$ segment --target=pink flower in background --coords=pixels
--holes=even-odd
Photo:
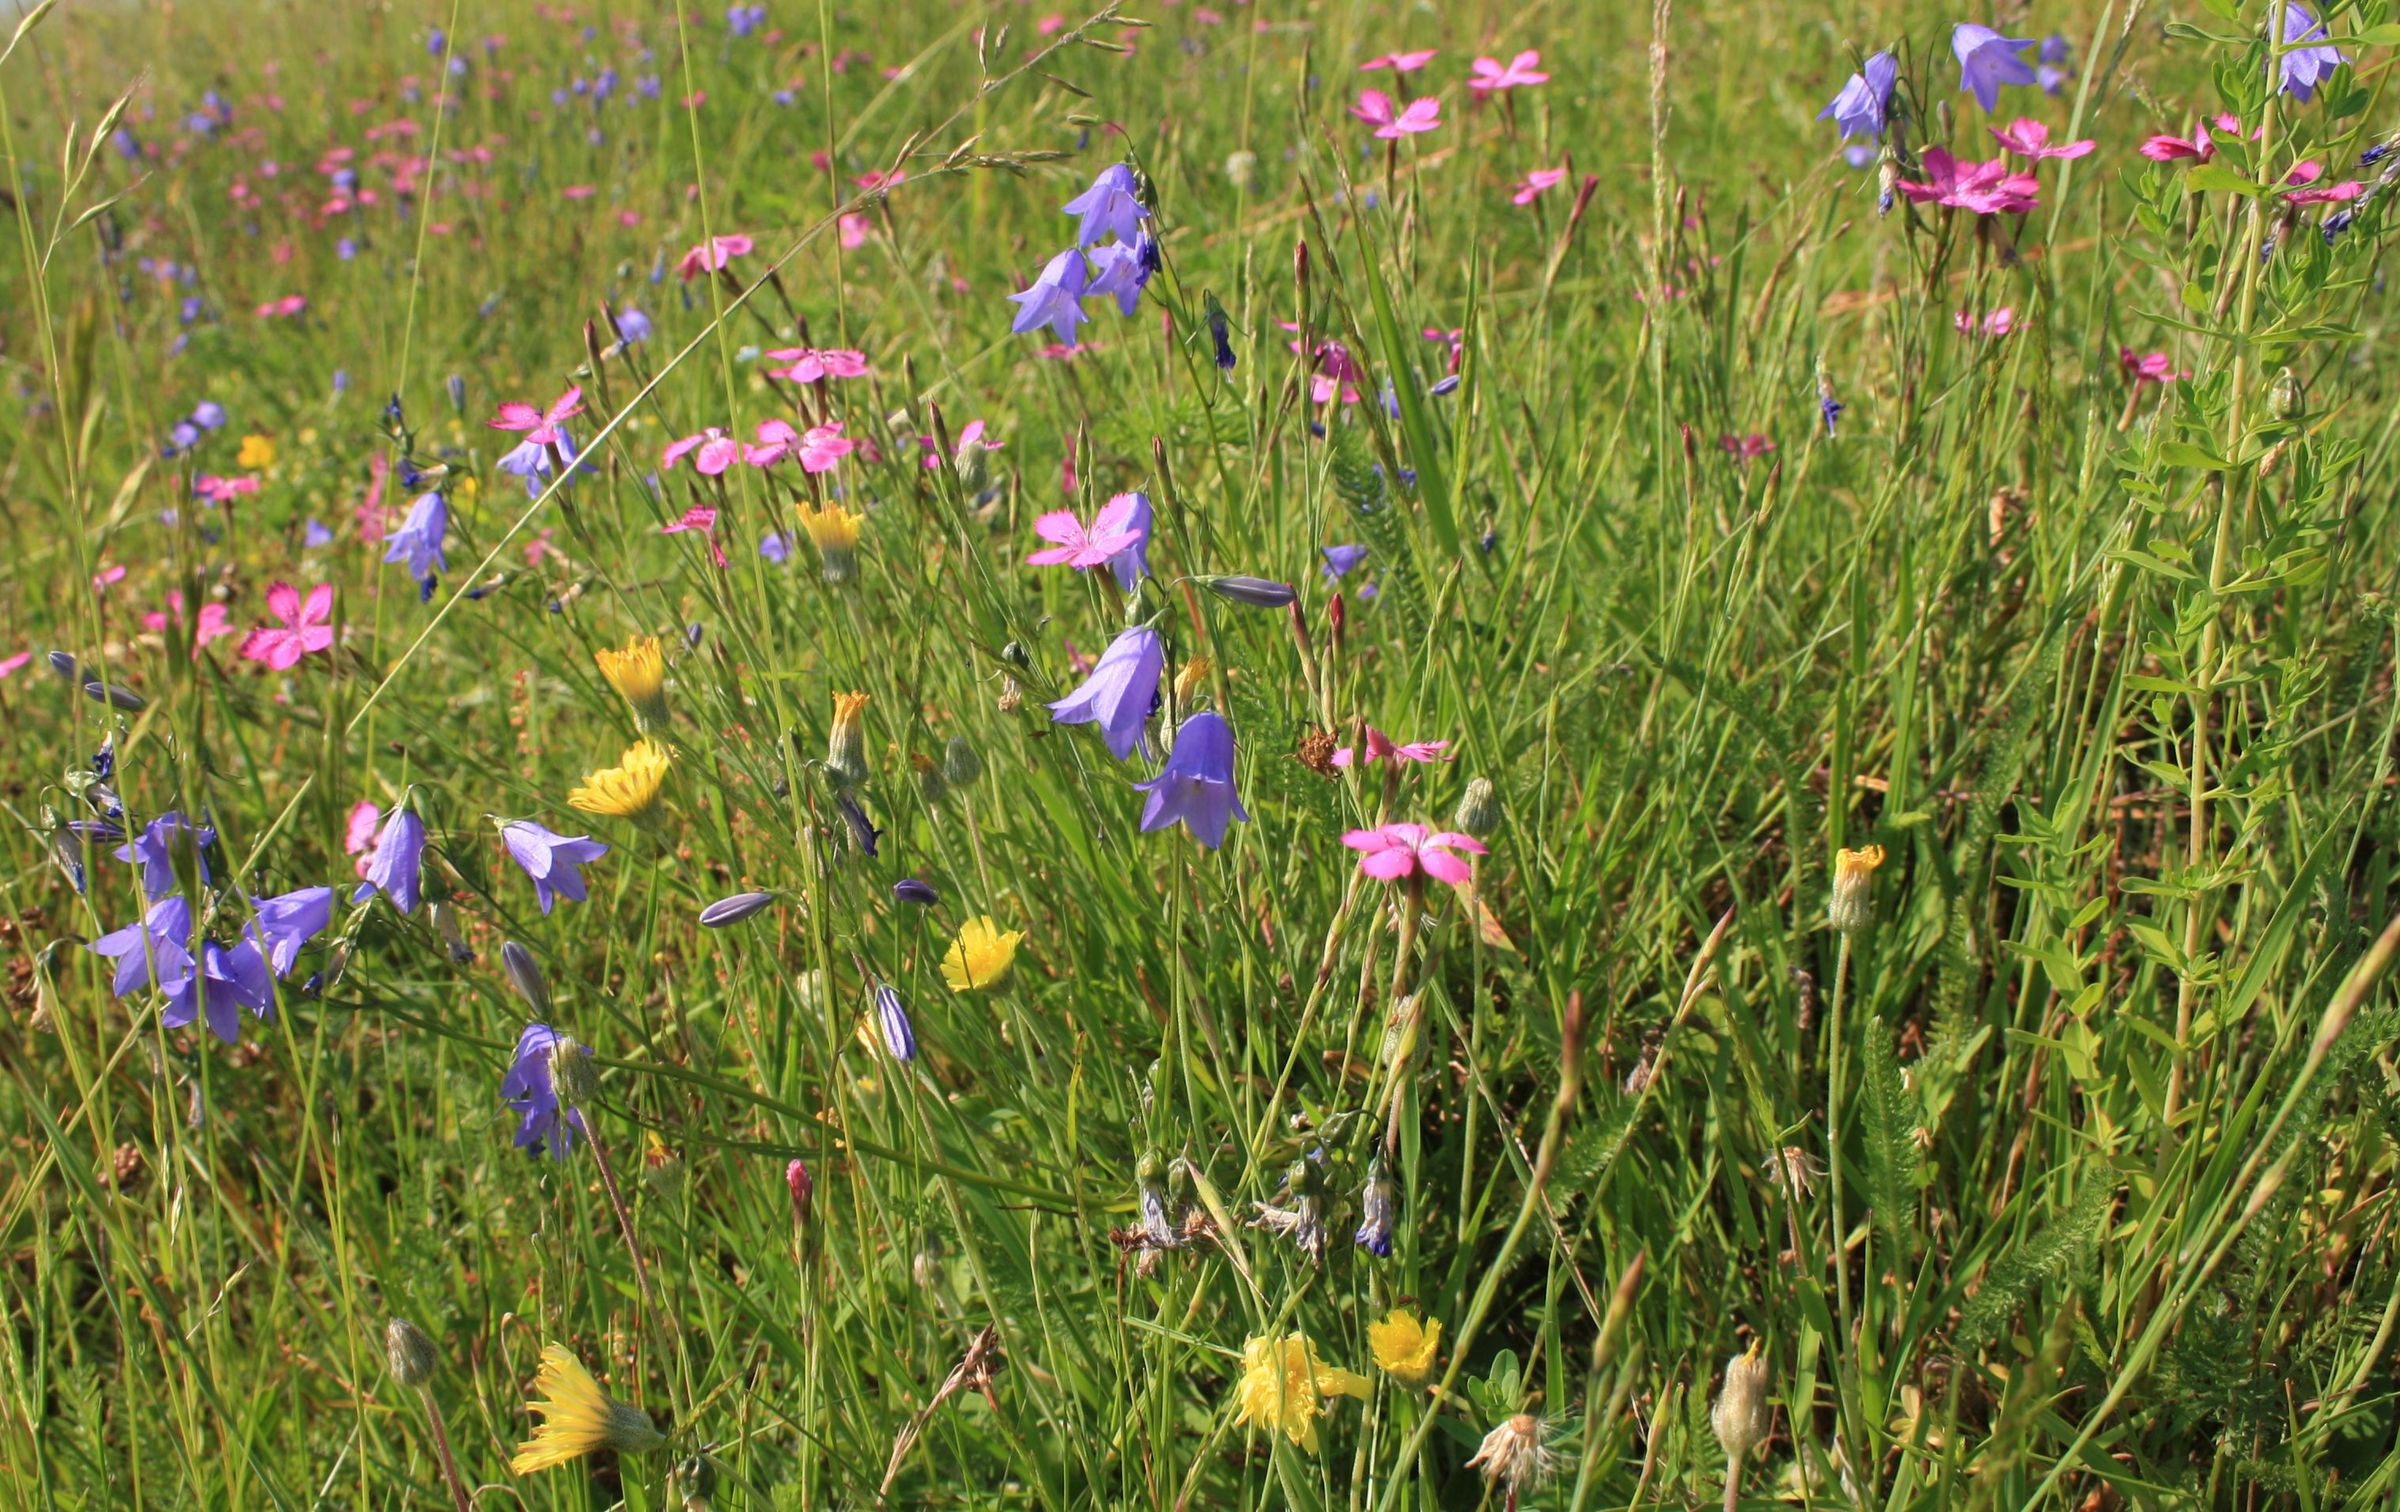
[[[1371,59],[1360,66],[1360,71],[1374,71],[1387,68],[1399,74],[1413,72],[1425,66],[1437,55],[1437,48],[1424,50],[1392,52]]]
[[[1443,754],[1450,743],[1446,740],[1400,744],[1394,742],[1380,730],[1368,725],[1365,739],[1367,765],[1386,758],[1405,762],[1426,763],[1455,759]],[[1336,767],[1345,768],[1353,764],[1357,753],[1355,747],[1343,747],[1334,752],[1332,760]]]
[[[2288,190],[2283,197],[2292,204],[2339,203],[2355,199],[2364,192],[2364,185],[2358,181],[2344,181],[2328,185],[2317,184],[2324,171],[2320,163],[2310,160],[2296,164],[2285,180],[2287,184],[2308,186]]]
[[[504,403],[500,407],[498,417],[486,423],[489,428],[524,433],[527,444],[542,446],[557,444],[561,438],[560,423],[582,411],[580,387],[572,387],[545,411],[521,402]]]
[[[1473,76],[1469,81],[1470,89],[1480,94],[1543,83],[1548,81],[1549,75],[1539,71],[1540,55],[1535,49],[1518,52],[1505,67],[1491,57],[1477,57],[1472,64]]]
[[[2190,137],[2184,138],[2161,134],[2152,136],[2139,147],[2140,154],[2155,161],[2166,162],[2179,160],[2208,161],[2215,155],[2215,145],[2207,126],[2195,128]],[[2210,121],[2221,131],[2238,137],[2240,133],[2238,118],[2228,114],[2219,114]]]
[[[797,458],[806,472],[814,474],[829,470],[842,458],[858,448],[861,442],[841,436],[842,421],[810,428],[805,434],[783,420],[769,420],[760,423],[756,429],[757,443],[745,448],[744,459],[753,466],[772,466],[788,456]]]
[[[256,307],[255,314],[261,318],[278,318],[295,316],[306,310],[308,302],[304,295],[288,295],[280,298],[262,303]]]
[[[685,455],[698,451],[693,463],[696,471],[706,476],[718,476],[742,457],[742,445],[720,428],[711,426],[698,433],[686,436],[668,444],[662,452],[662,467],[672,469]]]
[[[1776,443],[1759,432],[1739,437],[1730,434],[1720,435],[1719,448],[1745,462],[1753,460],[1776,450]]]
[[[677,263],[677,269],[682,279],[687,282],[702,272],[715,272],[724,269],[733,257],[750,253],[754,247],[753,239],[747,235],[731,234],[712,237],[689,249]]]
[[[2008,335],[2013,328],[2013,307],[2003,306],[1985,316],[1980,323],[1980,333],[1988,338]],[[1978,323],[1971,311],[1961,310],[1954,314],[1954,327],[1963,335],[1974,335],[1978,333]]]
[[[268,590],[267,607],[284,623],[279,627],[262,626],[253,630],[241,645],[240,654],[246,659],[259,661],[280,671],[296,666],[304,656],[329,649],[333,642],[330,614],[334,591],[331,583],[321,583],[311,589],[304,604],[296,588],[279,581]]]
[[[1371,878],[1393,882],[1420,872],[1456,886],[1472,879],[1471,863],[1456,852],[1487,854],[1485,845],[1464,833],[1429,831],[1426,826],[1412,823],[1389,823],[1374,829],[1355,829],[1344,834],[1343,845],[1361,852],[1360,871]]]
[[[1895,187],[1914,202],[1932,201],[1980,214],[2027,212],[2034,208],[2039,182],[2030,173],[2012,173],[2004,158],[1982,163],[1962,163],[1945,149],[1936,147],[1924,153],[1923,164],[1929,180],[1922,182],[1899,180]]]
[[[1383,139],[1395,139],[1402,136],[1430,131],[1440,127],[1440,100],[1435,97],[1422,97],[1395,111],[1394,101],[1379,90],[1362,90],[1350,112],[1355,117],[1376,126],[1375,137]]]
[[[660,534],[671,534],[698,531],[707,537],[714,564],[721,569],[728,565],[726,555],[714,535],[719,510],[712,506],[694,506],[676,521],[660,527]],[[726,445],[731,447],[736,445],[727,440]]]
[[[198,643],[204,645],[214,639],[234,634],[234,629],[228,622],[229,612],[224,604],[212,601],[203,605],[199,612],[196,633]],[[184,599],[180,590],[170,590],[167,596],[168,610],[153,611],[145,615],[142,622],[145,629],[154,632],[164,632],[172,624],[179,624],[183,621]]]
[[[100,592],[123,579],[127,576],[128,569],[122,565],[105,565],[91,580],[93,591]]]
[[[1044,513],[1033,523],[1036,535],[1054,544],[1032,553],[1025,559],[1029,565],[1068,565],[1082,570],[1098,566],[1142,540],[1144,533],[1133,518],[1139,506],[1137,494],[1121,495],[1097,512],[1088,529],[1071,509]]]
[[[849,349],[815,349],[801,346],[768,351],[762,355],[772,360],[787,363],[785,367],[769,370],[770,376],[806,383],[819,383],[828,378],[853,378],[865,375],[868,368],[863,352]]]
[[[552,543],[553,529],[544,528],[528,541],[523,551],[527,566],[538,566],[547,556],[558,556],[564,561],[564,556]]]
[[[969,446],[978,443],[987,450],[997,450],[1005,446],[1003,442],[987,439],[986,423],[979,419],[968,423],[959,434],[956,441],[957,455],[964,455]],[[918,439],[924,455],[922,464],[929,469],[939,469],[945,460],[940,455],[936,438],[921,434]]]
[[[225,477],[203,474],[194,479],[194,492],[197,497],[212,503],[229,503],[236,498],[258,493],[262,484],[256,476]]]
[[[27,650],[5,658],[0,658],[0,680],[6,679],[27,664],[35,653],[31,650]]]
[[[352,809],[347,819],[344,842],[345,853],[357,858],[354,866],[355,874],[362,878],[366,876],[373,860],[373,849],[381,818],[380,808],[371,801],[361,800]]]
[[[1512,203],[1521,206],[1529,204],[1542,193],[1563,181],[1568,171],[1563,168],[1530,170],[1518,184],[1512,198]]]
[[[2088,139],[2055,145],[2049,143],[2049,129],[2045,123],[2029,118],[2018,118],[2004,128],[1986,128],[2005,150],[2029,161],[2081,158],[2096,149],[2096,142]]]
[[[2132,379],[2136,386],[2147,383],[2164,384],[2187,378],[2191,375],[2188,370],[2180,371],[2174,369],[2171,358],[2165,353],[2137,354],[2129,347],[2120,346],[2119,357],[2121,369]]]
[[[840,246],[845,250],[854,250],[866,243],[871,231],[871,223],[866,215],[859,213],[845,213],[839,217],[837,224]]]

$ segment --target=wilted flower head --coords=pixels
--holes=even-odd
[[[1711,1425],[1729,1460],[1738,1462],[1767,1437],[1771,1424],[1771,1409],[1768,1402],[1769,1372],[1759,1344],[1754,1342],[1744,1354],[1732,1358],[1727,1364],[1723,1386],[1710,1414]]]
[[[544,1346],[528,1407],[544,1419],[510,1461],[511,1473],[522,1475],[561,1465],[604,1448],[624,1455],[654,1451],[666,1441],[644,1411],[615,1400],[604,1391],[572,1352],[558,1344]]]
[[[1470,1467],[1480,1467],[1488,1482],[1503,1489],[1509,1506],[1514,1507],[1524,1492],[1539,1486],[1553,1470],[1556,1456],[1546,1443],[1546,1426],[1537,1414],[1517,1413],[1487,1433],[1476,1454],[1467,1462]]]
[[[1886,854],[1880,845],[1861,849],[1842,849],[1837,852],[1828,915],[1832,927],[1844,933],[1854,933],[1865,928],[1871,917],[1871,876]]]
[[[839,692],[834,695],[834,714],[829,733],[825,767],[839,780],[845,783],[863,782],[868,776],[862,715],[871,695],[861,692]]]
[[[1365,1376],[1327,1365],[1306,1335],[1296,1332],[1281,1338],[1258,1336],[1245,1341],[1242,1374],[1237,1387],[1237,1424],[1259,1424],[1308,1452],[1314,1453],[1320,1444],[1316,1421],[1326,1413],[1329,1396],[1346,1395],[1365,1400],[1372,1388]]]

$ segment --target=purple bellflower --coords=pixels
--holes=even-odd
[[[405,561],[410,575],[419,581],[421,600],[430,598],[437,581],[437,573],[446,570],[444,547],[449,511],[440,492],[427,492],[414,499],[401,526],[387,537],[387,550],[382,560],[386,563]]]
[[[1989,27],[1962,22],[1954,28],[1953,51],[1961,66],[1961,91],[1972,93],[1985,112],[1996,109],[1999,89],[2004,85],[2036,84],[2037,76],[2022,54],[2038,45],[2031,39],[2008,39]]]
[[[1821,110],[1816,119],[1834,118],[1844,142],[1857,135],[1880,141],[1886,129],[1889,103],[1897,73],[1897,61],[1890,52],[1878,52],[1865,60],[1862,71],[1852,75],[1834,99]]]
[[[1084,254],[1092,273],[1085,292],[1089,298],[1115,298],[1122,315],[1129,317],[1136,313],[1139,297],[1148,276],[1143,259],[1133,247],[1123,243],[1114,243],[1093,248]]]
[[[1141,222],[1149,218],[1151,212],[1138,201],[1138,183],[1132,170],[1124,164],[1115,164],[1103,169],[1086,191],[1062,207],[1063,213],[1081,217],[1076,246],[1087,247],[1112,234],[1122,243],[1131,243],[1139,233]]]
[[[229,1046],[239,1043],[240,1009],[246,1006],[259,1020],[271,1019],[273,1007],[273,977],[267,962],[255,943],[247,940],[229,948],[213,940],[202,942],[199,960],[181,951],[172,976],[162,970],[159,984],[169,1000],[161,1015],[161,1023],[168,1028],[184,1028],[203,1016],[209,1032]]]
[[[156,976],[181,976],[187,968],[192,921],[188,903],[178,894],[153,901],[142,919],[94,939],[86,948],[116,962],[111,991],[120,998],[151,983]]]
[[[886,1048],[896,1061],[906,1063],[914,1061],[917,1048],[912,1026],[900,995],[890,984],[878,984],[874,995],[879,1026]]]
[[[1369,548],[1363,544],[1339,544],[1322,548],[1324,560],[1323,572],[1328,583],[1337,583],[1350,572],[1356,569],[1369,553]]]
[[[2270,73],[2277,75],[2278,90],[2303,102],[2312,100],[2315,92],[2349,57],[2331,44],[2322,22],[2301,6],[2287,1],[2282,5],[2281,38],[2287,49],[2280,57],[2270,56],[2267,66]]]
[[[1156,699],[1164,661],[1164,645],[1157,632],[1144,626],[1125,630],[1113,640],[1081,687],[1048,707],[1057,723],[1098,723],[1107,748],[1117,760],[1128,759],[1142,740],[1144,726]]]
[[[1181,821],[1204,848],[1214,849],[1221,845],[1231,819],[1250,820],[1234,788],[1234,739],[1223,717],[1209,710],[1187,717],[1177,732],[1167,764],[1158,776],[1135,787],[1148,795],[1139,827],[1148,833]]]
[[[1012,322],[1012,331],[1019,334],[1050,326],[1061,343],[1070,347],[1078,345],[1077,326],[1089,319],[1080,302],[1089,282],[1089,272],[1081,251],[1070,248],[1051,259],[1029,289],[1008,298],[1021,306]]]
[[[363,902],[372,893],[381,891],[402,914],[412,913],[420,901],[421,862],[426,833],[423,820],[407,807],[396,808],[385,821],[361,885],[353,892],[352,903]]]
[[[140,835],[112,853],[119,860],[139,863],[143,869],[143,885],[146,896],[155,900],[173,891],[176,886],[172,852],[177,833],[192,828],[181,813],[172,811],[162,814],[147,824]],[[203,854],[200,863],[200,875],[204,881],[210,876],[203,853],[217,839],[213,827],[196,827],[194,846]]]
[[[298,889],[272,898],[251,898],[258,916],[251,935],[266,944],[269,962],[278,977],[288,976],[296,965],[300,950],[330,923],[335,893],[330,885]]]
[[[607,853],[610,847],[587,836],[562,837],[534,821],[518,820],[501,824],[500,831],[509,853],[534,884],[543,915],[550,915],[556,896],[584,902],[587,886],[577,867],[596,861]]]
[[[500,1085],[500,1095],[522,1119],[513,1141],[519,1149],[545,1150],[555,1159],[564,1160],[570,1152],[580,1114],[563,1106],[554,1086],[551,1070],[551,1053],[562,1037],[544,1023],[530,1023],[522,1031],[509,1068]]]

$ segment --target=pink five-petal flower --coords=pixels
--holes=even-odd
[[[269,609],[283,622],[281,626],[263,626],[253,629],[240,647],[240,656],[283,671],[297,665],[304,656],[329,649],[333,642],[330,613],[334,590],[329,582],[314,586],[303,603],[298,590],[280,581],[271,586],[266,597]]]
[[[698,472],[706,476],[718,476],[742,457],[742,445],[718,427],[707,427],[702,431],[669,443],[662,452],[662,467],[671,468],[686,455],[698,451],[693,464]]]
[[[1491,57],[1477,57],[1472,64],[1473,76],[1469,81],[1469,88],[1480,94],[1547,82],[1550,76],[1539,71],[1540,55],[1536,50],[1520,51],[1505,67]]]
[[[2344,181],[2328,185],[2317,184],[2324,174],[2323,166],[2312,159],[2295,164],[2285,181],[2288,185],[2307,186],[2290,189],[2284,195],[2287,202],[2295,204],[2340,203],[2356,198],[2364,192],[2364,184],[2358,181]]]
[[[714,272],[724,269],[733,257],[746,254],[753,250],[754,242],[749,236],[737,234],[714,236],[690,248],[676,264],[682,279],[687,282],[702,272]]]
[[[2165,384],[2189,377],[2188,371],[2174,370],[2170,356],[2163,352],[2137,354],[2129,347],[2120,347],[2119,355],[2120,366],[2137,385],[2145,383]]]
[[[1463,851],[1478,855],[1487,853],[1487,848],[1473,837],[1457,832],[1430,832],[1425,826],[1412,823],[1389,823],[1375,829],[1351,830],[1342,837],[1346,847],[1362,852],[1360,870],[1369,877],[1389,881],[1404,879],[1420,871],[1434,879],[1456,885],[1471,879],[1471,863],[1455,852]]]
[[[1982,215],[2002,212],[2020,213],[2034,208],[2039,182],[2029,173],[2011,173],[2004,158],[1982,163],[1960,162],[1944,148],[1929,148],[1923,159],[1926,182],[1899,180],[1895,186],[1913,202],[1933,201]]]
[[[1366,732],[1366,762],[1370,764],[1388,758],[1404,762],[1423,763],[1454,759],[1443,754],[1449,745],[1447,740],[1403,743],[1395,743],[1383,732],[1369,725]],[[1357,754],[1355,747],[1343,747],[1333,752],[1332,761],[1337,768],[1345,768],[1353,764]]]
[[[659,528],[662,535],[698,531],[707,537],[714,564],[721,569],[728,565],[727,557],[714,535],[719,511],[713,506],[697,505],[688,509],[681,518]],[[736,443],[726,441],[727,447],[735,447]]]
[[[572,387],[545,411],[520,401],[501,404],[497,417],[487,422],[489,428],[525,433],[527,443],[538,446],[556,445],[561,438],[560,423],[582,411],[580,387]]]
[[[2045,123],[2029,118],[2019,117],[2004,128],[1987,128],[2005,150],[2029,161],[2080,158],[2096,149],[2096,141],[2087,139],[2054,145],[2049,142],[2049,129]]]
[[[1051,511],[1037,518],[1034,525],[1036,535],[1054,544],[1028,555],[1029,565],[1068,565],[1082,570],[1101,565],[1141,539],[1141,531],[1132,525],[1133,507],[1129,497],[1124,507],[1113,501],[1098,512],[1087,528],[1072,510]]]
[[[1360,71],[1374,71],[1388,68],[1396,73],[1403,74],[1415,71],[1425,66],[1437,55],[1437,48],[1413,51],[1396,51],[1373,58],[1361,65]]]
[[[2205,163],[2215,155],[2214,143],[2205,127],[2199,127],[2189,139],[2161,134],[2148,139],[2137,149],[2141,155],[2154,161],[2167,162],[2187,159]]]
[[[799,439],[798,457],[805,472],[814,474],[828,471],[843,457],[858,449],[862,442],[841,435],[843,422],[834,421],[808,429]]]
[[[1529,204],[1542,193],[1561,182],[1566,177],[1567,169],[1563,168],[1540,168],[1529,170],[1517,186],[1511,202],[1520,206]]]
[[[1375,136],[1383,140],[1437,129],[1441,123],[1439,117],[1440,103],[1437,97],[1425,97],[1412,101],[1405,108],[1396,107],[1392,98],[1377,90],[1362,90],[1350,113],[1355,117],[1376,126]]]
[[[771,360],[788,364],[780,369],[770,369],[770,376],[805,383],[817,383],[829,378],[852,378],[863,376],[868,370],[864,352],[847,349],[819,349],[796,347],[768,351],[764,355]]]

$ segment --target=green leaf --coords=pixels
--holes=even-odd
[[[2255,197],[2265,192],[2263,187],[2222,163],[2208,163],[2191,168],[2184,177],[2185,184],[2191,190],[2197,192],[2215,191],[2232,193]]]
[[[2213,471],[2226,471],[2233,465],[2229,462],[2195,443],[2176,441],[2163,443],[2159,450],[2160,460],[2168,466],[2195,467]]]

